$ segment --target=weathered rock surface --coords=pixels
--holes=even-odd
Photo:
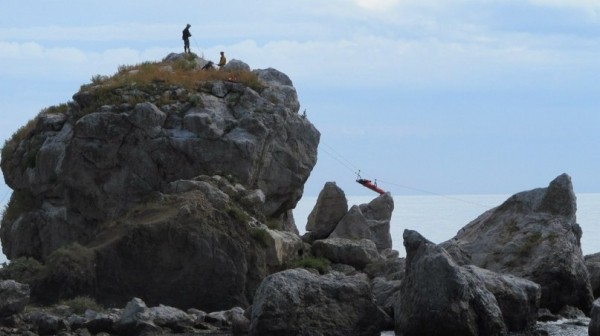
[[[503,319],[509,332],[522,332],[532,329],[536,324],[541,293],[541,289],[539,285],[531,281],[510,275],[500,274],[471,265],[465,267],[467,271],[474,275],[478,279],[483,282],[485,286],[494,296],[502,313]]]
[[[21,314],[13,315],[11,320],[0,319],[0,335],[51,335],[74,336],[97,335],[126,335],[131,336],[154,335],[171,335],[176,334],[195,335],[208,334],[243,335],[248,329],[241,324],[249,322],[243,315],[244,311],[238,307],[223,311],[208,313],[195,309],[191,309],[185,312],[176,308],[163,305],[148,307],[144,301],[138,298],[132,298],[123,309],[111,308],[107,310],[97,311],[88,309],[83,313],[79,313],[69,306],[60,306],[40,308],[34,307],[28,312]]]
[[[312,251],[315,256],[319,257],[323,257],[335,263],[347,264],[358,269],[363,269],[369,264],[378,261],[380,257],[374,242],[368,239],[353,240],[341,238],[327,238],[329,239],[317,240],[312,246]]]
[[[496,299],[481,280],[470,271],[457,265],[444,249],[428,241],[415,231],[405,230],[403,236],[407,254],[405,277],[401,284],[398,299],[394,306],[396,332],[406,336],[417,335],[459,335],[463,336],[476,335],[505,335],[507,331],[500,308]]]
[[[588,329],[588,335],[591,336],[600,336],[600,299],[596,299],[593,303],[590,315],[590,321]]]
[[[329,237],[334,238],[361,239],[368,239],[375,242],[378,250],[388,249],[392,247],[392,241],[390,233],[390,225],[391,215],[394,207],[393,198],[388,192],[376,198],[367,204],[358,205],[352,206],[346,214],[337,224],[335,228]]]
[[[12,280],[7,280],[3,281],[0,281],[0,318],[9,316],[21,313],[25,307],[29,303],[30,295],[30,290],[28,285],[19,283]]]
[[[500,273],[507,273],[531,280],[541,285],[542,291],[540,306],[556,312],[566,305],[577,307],[586,312],[590,311],[592,300],[592,292],[588,272],[585,266],[580,244],[582,232],[576,221],[576,199],[569,176],[564,174],[559,176],[547,187],[519,193],[511,197],[500,206],[488,211],[460,230],[448,244],[454,244],[465,253],[458,260]]]
[[[9,258],[32,257],[47,264],[46,270],[33,288],[33,296],[43,302],[79,295],[91,295],[104,304],[117,305],[134,296],[144,297],[151,305],[166,304],[182,308],[195,307],[212,310],[248,305],[258,285],[269,272],[296,258],[302,242],[272,231],[270,243],[265,244],[257,229],[265,225],[297,232],[291,213],[303,192],[303,186],[315,164],[319,133],[309,121],[298,114],[299,104],[291,79],[273,68],[244,74],[257,77],[254,84],[215,79],[198,82],[193,89],[156,80],[148,83],[125,82],[121,85],[94,83],[83,87],[68,105],[47,109],[14,136],[3,148],[1,165],[6,182],[14,191],[0,229],[3,251]],[[244,64],[239,61],[228,64],[235,78]],[[171,74],[177,66],[166,63],[160,70]],[[172,56],[173,62],[187,62],[187,57]],[[73,271],[72,258],[80,269]]]
[[[348,203],[344,192],[333,182],[327,182],[319,194],[317,201],[307,220],[306,231],[312,232],[313,239],[323,239],[328,237],[335,228],[338,223],[346,214],[348,210]]]
[[[269,275],[264,281],[259,288],[255,296],[250,319],[251,323],[249,335],[259,335],[263,336],[276,335],[365,335],[379,335],[385,315],[376,305],[372,297],[367,278],[363,275],[347,276],[337,273],[332,273],[320,276],[303,269],[293,269]]]
[[[589,274],[590,279],[590,283],[592,288],[594,298],[600,297],[600,253],[596,253],[591,255],[587,255],[584,257],[584,261]]]

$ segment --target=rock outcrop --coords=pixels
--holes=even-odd
[[[377,306],[372,297],[368,280],[364,275],[346,276],[335,272],[320,276],[303,269],[294,269],[273,274],[266,278],[257,291],[251,310],[250,327],[249,335],[338,335],[379,336],[385,319],[385,315]]]
[[[540,306],[556,312],[566,305],[577,307],[585,312],[589,312],[593,298],[589,277],[580,247],[581,229],[576,222],[576,199],[569,175],[563,174],[550,183],[548,187],[519,193],[511,197],[501,205],[486,212],[460,230],[453,239],[441,246],[453,245],[458,255],[454,259],[500,273],[512,274],[535,282],[541,285],[542,291]]]
[[[529,330],[535,325],[540,294],[540,286],[527,280],[495,273],[472,266],[459,266],[443,248],[430,242],[415,231],[404,230],[404,244],[407,252],[405,276],[401,283],[394,307],[396,331],[404,335],[504,335],[509,331],[521,332]]]
[[[355,240],[366,239],[375,242],[377,249],[381,251],[392,248],[392,239],[390,233],[390,222],[394,204],[393,199],[390,193],[386,193],[374,199],[369,204],[354,205],[348,211],[348,205],[344,192],[332,182],[327,182],[323,188],[309,217],[306,228],[307,232],[302,238],[312,244],[315,240],[329,238],[339,238]]]
[[[319,133],[309,121],[298,114],[299,104],[292,82],[286,75],[274,69],[250,71],[242,62],[231,62],[227,71],[198,71],[200,59],[187,56],[172,56],[170,61],[123,68],[113,77],[98,77],[73,96],[74,102],[49,108],[15,134],[3,147],[1,164],[6,182],[14,190],[0,229],[3,251],[9,259],[31,257],[52,266],[33,289],[34,294],[48,300],[80,294],[92,295],[107,304],[120,304],[134,296],[142,296],[152,304],[163,303],[185,308],[193,306],[211,310],[246,305],[270,267],[280,268],[303,244],[275,234],[264,240],[265,229],[297,231],[291,211],[303,193],[303,186],[315,164]],[[83,254],[75,258],[82,273],[64,274],[75,249]]]

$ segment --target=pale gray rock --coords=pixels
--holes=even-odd
[[[401,284],[400,291],[394,306],[396,332],[406,336],[417,335],[446,335],[450,336],[493,335],[506,335],[507,331],[503,319],[502,313],[494,296],[486,287],[484,283],[469,271],[456,264],[445,250],[427,240],[415,231],[405,230],[403,236],[407,255],[406,262],[406,274]]]
[[[276,268],[291,264],[293,261],[298,259],[300,255],[303,255],[304,249],[304,243],[298,235],[292,232],[273,230],[267,228],[263,228],[267,234],[266,239],[267,245],[266,252],[268,265]]]
[[[372,297],[367,278],[363,275],[347,276],[337,273],[332,273],[320,276],[303,269],[292,269],[270,275],[263,282],[257,291],[254,300],[251,314],[249,335],[333,335],[380,336],[385,315],[376,305]]]
[[[489,210],[460,230],[451,242],[465,252],[465,262],[500,273],[509,273],[532,281],[541,285],[542,291],[540,306],[556,312],[566,305],[577,307],[585,312],[589,311],[593,298],[589,276],[581,250],[580,240],[582,232],[576,221],[576,198],[572,187],[571,178],[564,173],[550,183],[548,187],[519,193],[511,197],[497,208]]]
[[[366,239],[354,240],[342,238],[327,238],[329,239],[318,240],[313,243],[312,248],[312,253],[318,257],[323,257],[335,263],[340,263],[349,265],[359,269],[363,269],[369,264],[379,261],[380,257],[375,244],[373,241]]]
[[[348,210],[348,203],[344,191],[335,184],[335,182],[327,182],[320,192],[315,205],[308,217],[306,226],[306,230],[312,232],[312,237],[315,239],[320,239],[327,238],[334,230],[339,221],[345,216]]]
[[[28,285],[19,283],[13,280],[0,281],[0,318],[9,316],[21,313],[29,302],[30,296],[30,289]]]
[[[334,238],[355,239],[353,240],[364,239],[371,239],[372,235],[366,219],[362,213],[358,205],[353,205],[350,209],[339,222],[329,237]]]

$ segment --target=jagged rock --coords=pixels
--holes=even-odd
[[[600,297],[600,253],[595,253],[597,254],[587,255],[584,257],[584,261],[589,274],[590,279],[590,283],[592,288],[594,298]]]
[[[369,264],[381,260],[375,244],[373,241],[367,239],[355,240],[340,238],[327,238],[329,239],[317,240],[312,246],[312,253],[318,257],[323,257],[335,263],[340,263],[349,265],[359,269],[363,269]]]
[[[205,82],[195,91],[160,82],[148,83],[149,89],[132,85],[116,88],[108,94],[114,101],[94,109],[95,104],[105,98],[102,85],[88,85],[73,96],[75,103],[67,105],[66,112],[54,108],[39,115],[33,127],[24,129],[4,146],[1,164],[6,182],[15,192],[11,207],[22,209],[11,218],[5,218],[0,232],[4,253],[11,259],[21,256],[32,256],[42,261],[53,251],[72,242],[87,243],[97,235],[101,223],[118,218],[155,191],[163,192],[168,183],[179,180],[189,180],[198,175],[228,175],[249,190],[260,190],[265,194],[262,209],[267,217],[277,218],[294,208],[303,193],[303,185],[315,164],[319,133],[308,120],[298,115],[299,104],[296,92],[288,77],[274,69],[254,70],[260,87],[251,88],[241,83],[214,80]],[[228,65],[237,71],[250,69],[244,63],[231,61]],[[170,54],[168,61],[186,60],[191,56]],[[129,104],[130,100],[142,101],[137,104]],[[52,226],[52,233],[45,231]]]
[[[0,318],[9,316],[21,313],[29,302],[30,296],[30,289],[28,285],[19,283],[12,280],[0,281]]]
[[[338,273],[332,273],[320,276],[303,269],[292,269],[270,275],[262,283],[255,296],[251,314],[249,335],[314,335],[318,334],[329,335],[355,335],[360,336],[379,335],[385,314],[377,308],[372,296],[367,279],[363,276],[345,276]]]
[[[319,194],[315,206],[307,218],[306,230],[311,232],[311,236],[314,240],[327,238],[333,231],[338,223],[346,214],[348,210],[348,203],[344,191],[335,184],[335,182],[327,182]]]
[[[138,295],[151,304],[164,304],[180,308],[198,307],[213,310],[234,306],[247,306],[255,290],[268,272],[267,250],[250,231],[258,222],[292,232],[297,232],[291,211],[303,194],[303,186],[315,164],[320,134],[308,120],[298,115],[299,101],[291,80],[278,70],[268,69],[245,74],[257,80],[245,82],[239,78],[201,81],[193,87],[161,80],[114,85],[111,81],[86,85],[73,98],[75,102],[47,109],[5,144],[0,162],[7,184],[15,190],[0,228],[3,251],[11,260],[25,255],[47,263],[57,251],[79,244],[90,253],[84,268],[87,278],[75,288],[60,288],[60,268],[52,279],[41,279],[36,294],[43,303],[55,300],[63,294],[94,296],[99,302],[111,305],[121,304]],[[168,60],[198,66],[200,59],[193,55],[169,55]],[[242,62],[230,61],[228,70],[234,77],[250,68]],[[291,258],[280,248],[276,253],[277,267]],[[161,63],[159,71],[173,74],[179,68]],[[136,69],[117,73],[122,76],[145,70]]]
[[[596,299],[593,303],[590,315],[590,321],[588,329],[588,335],[591,336],[600,336],[600,299]]]
[[[390,221],[394,205],[392,196],[387,193],[376,198],[368,204],[364,204],[352,206],[345,216],[339,222],[329,237],[334,238],[363,239],[369,239],[375,242],[378,250],[390,249],[392,246],[392,241],[390,233]]]
[[[353,205],[350,209],[340,221],[333,231],[329,237],[332,238],[357,239],[371,239],[371,232],[367,223],[366,219],[362,213],[358,205]]]
[[[510,275],[500,274],[471,265],[464,267],[477,278],[483,282],[488,290],[493,294],[497,301],[505,323],[509,332],[523,332],[533,328],[537,322],[539,304],[541,293],[541,289],[539,285],[531,281]]]
[[[399,296],[394,306],[396,332],[406,336],[417,335],[446,335],[450,336],[489,335],[506,335],[507,331],[503,320],[502,313],[494,296],[486,287],[484,283],[469,271],[457,265],[445,250],[427,240],[415,231],[405,230],[403,236],[407,254],[406,261],[406,275],[401,284]]]
[[[305,251],[304,243],[298,235],[291,232],[272,230],[263,228],[267,234],[265,237],[266,241],[267,264],[270,266],[275,268],[284,266],[289,264],[303,255]]]
[[[585,312],[589,311],[592,301],[592,292],[588,272],[585,266],[580,245],[581,229],[576,222],[576,199],[569,176],[565,174],[559,176],[546,187],[515,194],[497,208],[489,210],[460,230],[451,241],[465,251],[470,263],[500,273],[509,273],[535,282],[541,285],[542,291],[540,306],[556,312],[565,305],[577,307]]]
[[[371,239],[376,243],[378,250],[391,249],[392,247],[392,239],[390,233],[390,223],[392,214],[394,207],[394,203],[393,198],[389,192],[373,199],[370,203],[359,205],[361,212],[367,220],[367,224],[371,232]]]

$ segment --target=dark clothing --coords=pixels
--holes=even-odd
[[[184,41],[184,52],[191,52],[190,50],[189,41],[189,37],[191,37],[192,36],[190,32],[189,31],[190,26],[189,25],[183,30],[182,34],[182,38]]]
[[[192,36],[190,32],[189,31],[189,27],[187,27],[183,30],[182,35],[182,39],[185,40],[190,39],[188,38]]]

